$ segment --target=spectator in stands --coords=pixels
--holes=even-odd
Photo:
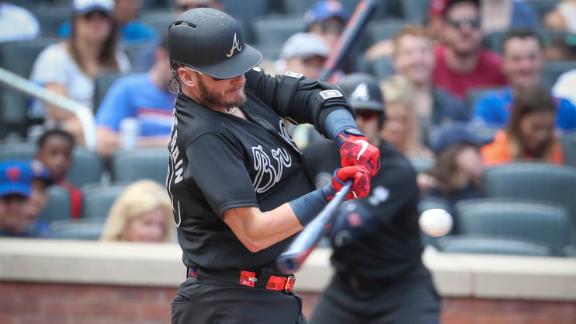
[[[342,3],[335,0],[320,0],[313,4],[311,8],[304,14],[305,26],[305,31],[320,36],[328,46],[330,50],[334,50],[348,20],[350,15]],[[344,62],[342,65],[342,70],[345,74],[354,72],[358,69],[359,61],[361,58],[358,52],[353,51]]]
[[[552,91],[553,95],[556,97],[561,97],[569,99],[573,105],[576,105],[576,68],[562,74],[554,85]]]
[[[142,6],[142,0],[115,0],[114,10],[112,15],[118,25],[121,43],[149,42],[154,41],[157,36],[153,29],[140,21],[138,19]],[[65,21],[59,29],[59,36],[63,38],[69,37],[71,32],[70,23]]]
[[[49,90],[61,95],[66,96],[92,109],[94,90],[94,80],[99,73],[105,70],[114,70],[125,72],[129,70],[130,66],[127,56],[116,49],[116,29],[115,24],[111,16],[113,8],[112,0],[74,0],[74,15],[71,35],[69,39],[57,44],[51,45],[42,51],[34,64],[32,75],[32,80],[40,84]],[[81,124],[70,112],[46,105],[45,110],[47,125],[60,125],[75,135],[80,143],[82,138]]]
[[[520,160],[531,160],[544,161],[556,164],[563,164],[564,160],[562,146],[555,133],[556,105],[548,90],[541,87],[532,87],[524,89],[516,94],[511,109],[511,119],[506,129],[498,131],[493,142],[483,147],[481,152],[486,165],[495,165]]]
[[[280,54],[280,58],[278,66],[278,70],[283,71],[288,71],[302,74],[307,78],[318,79],[329,53],[329,48],[323,39],[316,34],[308,33],[298,33],[293,35],[284,43]]]
[[[73,154],[75,143],[73,136],[69,133],[63,130],[57,129],[51,129],[42,134],[38,141],[35,159],[42,163],[48,170],[55,184],[64,188],[69,192],[71,203],[71,211],[73,219],[79,219],[81,216],[83,196],[81,190],[77,188],[66,179],[68,173],[73,163]]]
[[[170,238],[172,219],[172,209],[170,201],[165,189],[157,183],[150,180],[142,180],[133,183],[125,189],[115,202],[110,211],[100,240],[108,242],[119,241],[142,242],[168,242]]]
[[[482,48],[482,40],[481,21],[478,0],[448,0],[443,13],[442,37],[445,44],[435,47],[435,67],[433,73],[434,84],[460,98],[464,98],[470,90],[499,86],[505,86],[506,79],[501,70],[500,58],[494,53]]]
[[[572,0],[563,0],[558,2],[554,10],[553,10],[546,15],[544,19],[544,24],[547,28],[570,32],[571,33],[576,33],[576,1]]]
[[[544,55],[546,61],[569,61],[576,60],[576,34],[550,33],[552,34],[547,35],[547,38],[545,42]]]
[[[0,163],[0,236],[23,237],[48,237],[48,229],[47,224],[38,221],[29,215],[27,211],[29,199],[32,190],[33,172],[29,163],[11,160]]]
[[[31,186],[31,194],[27,201],[26,211],[29,216],[35,219],[39,216],[44,209],[48,201],[48,189],[54,182],[50,173],[46,167],[39,160],[32,160],[30,165],[33,175]]]
[[[508,122],[509,116],[513,106],[512,102],[518,93],[528,88],[533,88],[539,84],[544,61],[542,40],[535,32],[527,30],[510,32],[503,41],[503,67],[509,82],[509,86],[498,90],[490,91],[478,99],[474,109],[474,119],[490,127],[504,127]],[[576,129],[576,107],[568,100],[558,97],[555,101],[557,108],[556,123],[557,127],[563,130]]]
[[[482,187],[482,180],[485,169],[480,151],[480,147],[491,140],[480,136],[475,129],[466,124],[458,123],[444,126],[436,130],[431,140],[431,146],[435,154],[435,164],[432,169],[418,176],[418,183],[424,197],[429,197],[444,200],[453,214],[455,204],[460,201],[466,199],[479,198],[483,196]]]
[[[381,133],[383,138],[389,142],[410,159],[430,158],[432,156],[430,152],[423,143],[422,129],[414,106],[414,92],[410,83],[400,76],[398,76],[383,83],[382,88],[384,96],[386,118]]]
[[[96,115],[98,152],[107,159],[116,151],[122,147],[121,128],[122,121],[129,118],[137,120],[139,131],[139,139],[137,145],[142,147],[147,146],[164,146],[168,144],[172,122],[172,113],[175,97],[169,90],[169,85],[172,74],[170,69],[165,37],[157,46],[155,56],[155,62],[151,69],[146,73],[131,75],[117,80],[109,90],[101,104]]]
[[[29,39],[37,37],[40,32],[40,27],[38,22],[34,15],[24,8],[12,4],[3,0],[0,0],[0,42]]]
[[[523,0],[511,0],[507,1],[497,0],[480,0],[481,16],[481,28],[484,33],[503,31],[510,29],[533,27],[538,27],[539,23],[538,15],[531,4]],[[447,0],[431,0],[429,8],[428,17],[427,29],[435,39],[441,38],[443,21],[442,15],[448,2]]]
[[[469,118],[468,110],[464,102],[445,91],[436,87],[432,80],[432,72],[434,64],[434,59],[432,39],[428,37],[423,27],[412,26],[408,26],[396,35],[393,41],[394,45],[393,60],[394,68],[396,72],[410,82],[413,89],[413,97],[414,105],[421,124],[426,134],[431,127],[437,127],[443,124],[457,121],[466,122]]]

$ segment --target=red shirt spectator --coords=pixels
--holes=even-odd
[[[463,73],[451,70],[446,61],[445,54],[446,48],[443,46],[438,46],[435,50],[435,55],[436,63],[433,72],[433,79],[436,86],[445,90],[458,97],[463,98],[468,91],[476,89],[495,87],[507,85],[507,81],[501,69],[501,62],[498,55],[488,50],[483,49],[479,51],[477,64],[471,72]]]

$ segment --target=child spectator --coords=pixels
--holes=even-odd
[[[127,187],[115,202],[110,211],[100,240],[108,242],[119,241],[142,242],[168,242],[171,233],[172,215],[172,209],[170,201],[165,189],[157,183],[150,180],[141,180],[134,183]]]
[[[99,73],[105,70],[114,70],[124,72],[129,70],[130,64],[126,55],[117,50],[117,43],[116,26],[112,17],[113,4],[112,0],[74,0],[74,15],[71,34],[69,38],[61,43],[50,45],[40,53],[34,64],[31,79],[45,87],[46,89],[74,100],[89,108],[93,108],[94,80]],[[44,113],[48,125],[60,125],[75,135],[78,140],[82,139],[82,130],[79,122],[72,113],[47,105],[35,107],[34,113]]]
[[[32,193],[33,172],[29,163],[8,160],[0,163],[0,236],[21,237],[48,237],[48,225],[38,221],[28,213],[28,207],[29,199]]]
[[[75,143],[73,136],[69,133],[63,130],[57,129],[52,129],[45,132],[38,140],[37,149],[35,159],[45,165],[56,185],[63,187],[69,192],[71,203],[71,212],[73,219],[78,219],[81,217],[82,205],[82,194],[81,190],[77,188],[66,179],[68,173],[73,163],[73,154]]]
[[[522,160],[530,160],[543,161],[558,164],[564,163],[562,146],[555,134],[556,104],[547,90],[540,87],[534,87],[525,89],[516,95],[512,107],[511,119],[506,129],[497,132],[493,143],[487,145],[482,148],[482,154],[486,165],[493,165]]]

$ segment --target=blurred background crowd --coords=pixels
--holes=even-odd
[[[268,0],[86,0],[0,1],[0,67],[13,72],[46,89],[69,98],[91,109],[95,115],[96,151],[85,148],[82,127],[76,115],[0,85],[0,235],[62,239],[165,242],[174,241],[170,203],[163,187],[168,158],[167,151],[175,95],[169,91],[171,76],[164,34],[172,18],[186,10],[203,6],[225,10],[239,21],[247,40],[265,55],[261,68],[271,75],[292,71],[317,79],[359,0],[334,1]],[[449,210],[456,223],[449,236],[441,238],[424,237],[427,243],[443,251],[533,255],[575,256],[576,220],[576,12],[576,0],[380,0],[378,10],[334,79],[356,71],[371,74],[378,82],[385,97],[381,136],[406,155],[416,169],[421,193],[421,210],[440,208]],[[292,128],[294,140],[303,149],[320,136],[304,124]],[[379,118],[377,113],[365,112],[360,119]],[[353,95],[362,97],[360,87]]]

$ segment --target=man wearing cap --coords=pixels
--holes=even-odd
[[[166,185],[172,201],[179,242],[183,252],[183,261],[187,267],[187,279],[180,287],[172,305],[172,323],[305,323],[301,310],[301,300],[291,292],[296,278],[292,274],[280,273],[276,266],[276,259],[287,247],[295,234],[311,221],[347,180],[353,182],[349,198],[367,196],[370,178],[379,168],[379,153],[357,129],[347,101],[336,87],[291,73],[275,77],[268,76],[255,67],[263,58],[259,52],[245,43],[238,22],[223,12],[209,8],[187,10],[173,20],[168,29],[168,44],[170,63],[179,92],[175,103],[174,124],[169,145],[170,159]],[[284,117],[300,123],[312,123],[324,136],[339,141],[343,167],[336,170],[332,182],[316,191],[303,162],[302,155],[290,137],[283,122]]]
[[[5,161],[0,164],[0,236],[29,237],[40,237],[47,236],[47,227],[42,223],[36,222],[28,213],[28,200],[32,193],[32,182],[34,178],[34,172],[29,163],[18,161]]]
[[[323,38],[311,33],[296,33],[289,38],[283,45],[280,55],[281,70],[286,71],[290,71],[303,74],[305,78],[318,79],[329,53],[329,49]]]
[[[333,250],[331,261],[336,273],[320,298],[310,321],[316,324],[351,323],[439,323],[440,300],[433,285],[430,272],[421,261],[422,246],[418,222],[418,208],[419,194],[416,182],[416,174],[410,163],[401,153],[379,136],[384,116],[384,104],[377,80],[367,74],[352,74],[343,78],[339,84],[355,110],[357,124],[375,146],[380,148],[381,169],[372,179],[370,197],[344,202],[329,235]],[[318,186],[322,186],[331,170],[338,165],[338,150],[332,143],[324,141],[312,144],[304,151],[306,161],[310,164]]]

